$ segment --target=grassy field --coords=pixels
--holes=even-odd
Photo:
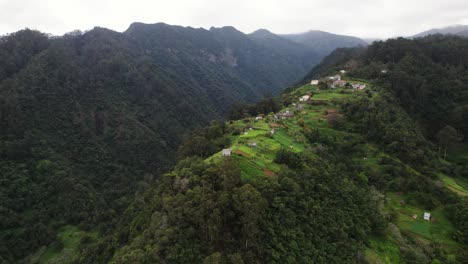
[[[451,236],[455,229],[446,216],[443,208],[439,207],[432,210],[425,210],[419,207],[399,202],[401,201],[405,201],[406,196],[393,193],[388,193],[388,206],[395,210],[398,214],[398,218],[396,222],[397,226],[403,231],[408,232],[417,237],[425,239],[429,241],[437,242],[443,245],[449,246],[453,245],[459,244],[453,240]],[[429,221],[423,219],[424,212],[428,212],[431,213],[431,220]],[[412,218],[416,215],[416,219]]]
[[[452,178],[444,174],[439,174],[440,179],[442,180],[447,188],[461,196],[468,196],[468,181],[467,179],[459,178]]]

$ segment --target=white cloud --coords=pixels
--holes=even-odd
[[[130,1],[116,0],[5,0],[0,0],[0,35],[27,27],[58,35],[77,29],[85,30],[100,26],[119,31],[125,30],[134,21],[150,23],[160,22],[195,27],[205,27],[231,25],[247,33],[262,27],[277,33],[301,32],[314,29],[363,37],[387,37],[399,35],[409,35],[435,27],[441,27],[452,24],[468,24],[468,2],[464,0],[365,0],[346,1],[336,0],[212,0],[134,0]]]

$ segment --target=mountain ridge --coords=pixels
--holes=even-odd
[[[423,37],[434,34],[448,34],[466,36],[468,29],[468,25],[453,25],[449,26],[440,28],[433,28],[419,33],[412,36],[410,37],[414,38]]]

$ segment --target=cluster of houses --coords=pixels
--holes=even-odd
[[[347,81],[343,80],[342,81],[341,75],[338,74],[337,75],[331,76],[329,76],[327,82],[331,83],[331,88],[333,89],[337,87],[346,87],[346,86],[348,83]],[[362,90],[366,88],[366,84],[356,83],[349,83],[350,84],[352,88],[359,90]],[[311,85],[318,85],[320,81],[321,80],[311,80]],[[340,72],[341,74],[345,74],[347,72],[344,70],[340,70]]]
[[[275,120],[276,119],[279,119],[284,120],[291,117],[295,117],[293,116],[295,115],[288,110],[287,110],[283,112],[280,112],[274,115]]]

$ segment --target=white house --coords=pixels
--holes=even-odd
[[[309,100],[310,99],[310,95],[305,95],[301,97],[300,97],[299,101],[301,102],[305,102]]]
[[[366,84],[363,84],[356,83],[352,84],[352,87],[355,89],[362,90],[366,88]]]
[[[319,81],[320,80],[311,80],[311,85],[318,85]]]
[[[231,156],[231,149],[223,149],[222,151],[222,155],[225,156]]]
[[[431,214],[427,212],[425,212],[424,215],[424,220],[425,220],[429,221],[431,217]]]

